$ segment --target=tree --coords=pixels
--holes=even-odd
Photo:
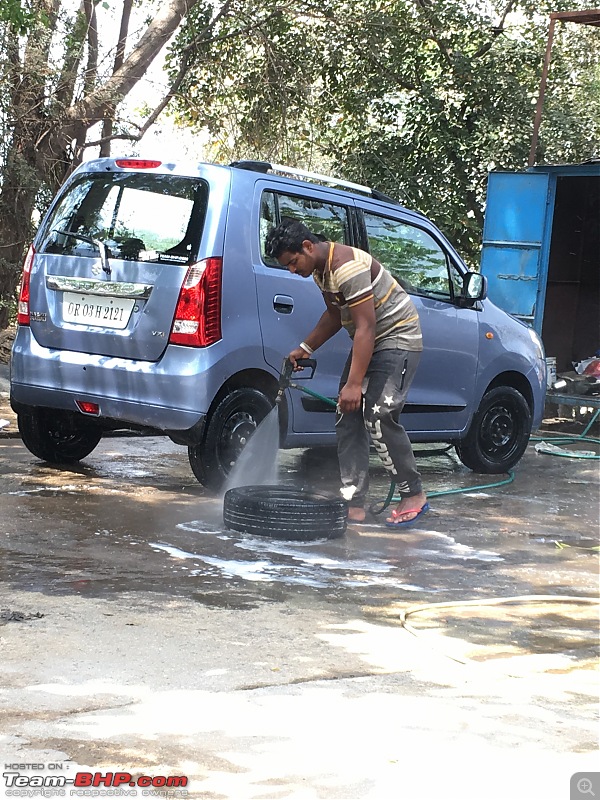
[[[526,167],[550,11],[577,7],[575,0],[475,0],[466,4],[450,0],[332,0],[317,8],[308,0],[290,0],[285,4],[262,0],[249,18],[242,3],[235,16],[222,17],[216,37],[199,45],[178,102],[181,120],[209,129],[216,159],[248,157],[292,163],[310,169],[322,168],[380,189],[433,218],[474,266],[478,261],[487,175],[490,168],[520,169]],[[561,27],[556,35],[540,158],[582,160],[593,156],[600,131],[598,65],[600,38],[597,30]],[[192,12],[179,45],[184,48],[195,18]],[[574,91],[578,102],[564,102]]]
[[[0,329],[7,327],[25,246],[31,234],[31,221],[36,202],[43,206],[81,159],[86,147],[101,144],[107,154],[107,143],[116,137],[135,140],[140,138],[176,91],[182,76],[175,72],[170,90],[155,106],[145,124],[134,131],[114,130],[116,109],[145,73],[197,0],[160,0],[140,37],[130,46],[129,19],[133,0],[123,0],[120,30],[116,44],[116,54],[109,70],[104,67],[108,43],[101,40],[97,14],[98,0],[83,0],[74,12],[58,0],[32,0],[28,3],[11,0],[0,0],[0,42],[2,78],[0,96],[0,160],[2,168],[0,198]],[[89,141],[90,130],[99,123],[103,123],[103,139],[98,143]]]
[[[7,324],[35,207],[41,210],[90,146],[107,155],[115,138],[139,140],[171,100],[176,100],[176,117],[182,124],[208,130],[213,144],[207,155],[219,161],[246,157],[270,159],[343,175],[351,180],[372,185],[431,216],[473,265],[477,264],[487,175],[489,168],[519,169],[526,165],[550,11],[585,8],[587,0],[398,0],[240,0],[146,0],[139,6],[151,14],[139,39],[129,34],[133,0],[121,0],[121,25],[113,53],[98,23],[100,0],[84,0],[72,11],[67,0],[0,0],[0,329]],[[597,29],[564,25],[557,30],[540,142],[540,160],[582,160],[596,155],[600,128],[600,40]],[[176,42],[167,59],[170,87],[138,127],[119,116],[122,103],[183,20]]]

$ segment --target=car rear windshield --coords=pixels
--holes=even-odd
[[[207,206],[208,186],[203,180],[161,175],[121,173],[89,174],[76,181],[61,198],[45,224],[40,252],[98,258],[98,246],[94,242],[103,242],[109,258],[170,263],[192,263],[196,258]]]

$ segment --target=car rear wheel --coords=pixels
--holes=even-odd
[[[532,421],[529,407],[524,397],[516,390],[510,387],[496,387],[485,394],[466,437],[455,445],[458,455],[463,464],[476,472],[492,474],[506,472],[520,460],[528,444]]]
[[[249,439],[260,423],[273,408],[273,402],[262,392],[253,388],[235,389],[221,400],[210,417],[203,442],[198,445],[188,447],[188,456],[193,473],[200,483],[215,491],[219,491],[224,485],[231,470]]]
[[[288,540],[306,541],[316,539],[328,539],[340,537],[345,533],[347,522],[347,503],[339,498],[334,498],[318,493],[282,486],[269,486],[256,485],[234,488],[227,491],[224,496],[223,519],[227,528],[248,534]]]
[[[45,461],[52,463],[70,463],[78,461],[90,454],[98,444],[102,436],[102,430],[91,425],[78,415],[65,411],[35,408],[25,413],[19,413],[17,417],[19,430],[23,443],[32,454]]]

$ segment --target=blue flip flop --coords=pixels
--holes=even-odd
[[[430,509],[429,503],[427,502],[419,509],[407,509],[400,513],[404,514],[418,512],[415,517],[409,520],[395,522],[386,520],[385,525],[389,528],[405,527],[411,525]],[[394,510],[391,514],[392,517],[398,513]]]

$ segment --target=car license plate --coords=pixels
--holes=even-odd
[[[63,296],[63,320],[67,322],[91,326],[115,329],[124,329],[127,325],[135,303],[134,299],[129,298],[107,297],[65,292]]]

